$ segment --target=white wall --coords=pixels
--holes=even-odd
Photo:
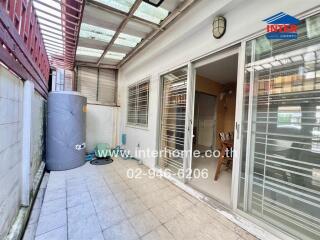
[[[46,102],[43,98],[39,93],[35,92],[33,97],[32,108],[32,129],[31,134],[32,140],[31,138],[32,146],[32,153],[31,176],[31,183],[32,183],[37,172],[43,159],[45,136],[44,132],[45,134],[44,128],[45,130],[46,112],[45,114],[46,108]]]
[[[23,81],[18,78],[4,67],[0,65],[0,239],[4,239],[17,215],[21,205],[22,168],[22,142],[23,86]],[[33,185],[33,181],[43,158],[44,131],[45,105],[45,100],[36,91],[33,96],[32,105],[32,109],[31,150],[32,148],[30,167],[31,167],[30,178],[31,192]]]
[[[113,107],[101,105],[97,105],[87,104],[86,127],[86,137],[87,151],[92,151],[96,145],[96,144],[101,143],[108,143],[113,147],[117,144],[117,140],[115,138],[117,132],[117,128],[116,123],[118,109],[117,107]]]
[[[22,128],[22,108],[23,82],[16,77],[6,69],[0,65],[0,239],[4,239],[20,207],[21,191],[20,192],[21,184],[21,172]]]
[[[134,58],[120,69],[119,74],[119,103],[121,107],[120,128],[120,133],[127,133],[127,148],[132,152],[139,143],[142,148],[148,148],[155,151],[157,144],[157,133],[159,110],[158,106],[159,102],[159,76],[168,70],[183,64],[226,46],[239,41],[248,36],[264,29],[265,25],[262,20],[281,11],[287,12],[288,14],[295,15],[299,14],[306,10],[314,8],[320,2],[317,0],[310,0],[302,2],[298,0],[273,0],[269,1],[259,0],[200,0],[190,11],[181,18],[162,35]],[[149,123],[148,129],[139,129],[126,126],[127,104],[127,86],[146,77],[151,77],[150,90]],[[225,35],[220,39],[214,39],[212,36],[212,20],[215,15],[222,15],[226,17],[227,21],[227,29]],[[152,167],[155,165],[155,159],[143,159],[145,164]]]

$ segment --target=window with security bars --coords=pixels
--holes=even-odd
[[[149,88],[150,82],[151,81],[147,80],[145,81],[139,82],[133,85],[129,86],[128,93],[128,102],[127,123],[128,125],[146,127],[148,126],[148,118],[149,96]]]
[[[116,93],[117,89],[116,80],[116,74],[115,70],[111,69],[107,69],[90,67],[78,67],[77,76],[77,89],[81,94],[87,98],[88,103],[94,104],[109,105],[116,105]]]
[[[238,207],[246,212],[274,225],[298,239],[320,239],[320,125],[320,15],[316,15],[303,20],[298,26],[298,39],[289,41],[281,40],[268,40],[264,35],[246,43],[246,52],[244,98],[242,132],[242,155],[239,203]]]

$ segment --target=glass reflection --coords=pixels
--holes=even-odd
[[[264,35],[247,43],[245,73],[244,102],[243,137],[242,142],[243,146],[242,155],[239,207],[245,211],[284,230],[301,239],[320,239],[320,115],[320,14],[302,21],[298,28],[298,39],[287,41],[280,40],[268,41]],[[250,110],[252,118],[248,118]]]

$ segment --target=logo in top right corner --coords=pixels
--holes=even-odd
[[[267,23],[267,33],[266,37],[271,40],[281,39],[284,40],[288,40],[297,39],[298,36],[297,31],[298,26],[297,26],[300,22],[300,20],[283,12],[274,15],[270,17],[263,20],[263,21]]]

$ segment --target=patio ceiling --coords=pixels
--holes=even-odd
[[[104,66],[112,68],[119,68],[159,35],[164,31],[168,25],[197,0],[164,0],[158,8],[151,3],[162,2],[158,0],[86,0],[80,31],[78,45],[76,55],[76,61],[81,65]]]
[[[85,0],[33,0],[33,6],[36,11],[37,19],[39,23],[44,42],[45,47],[49,60],[50,66],[56,68],[72,69],[74,68],[79,31],[85,3]]]

